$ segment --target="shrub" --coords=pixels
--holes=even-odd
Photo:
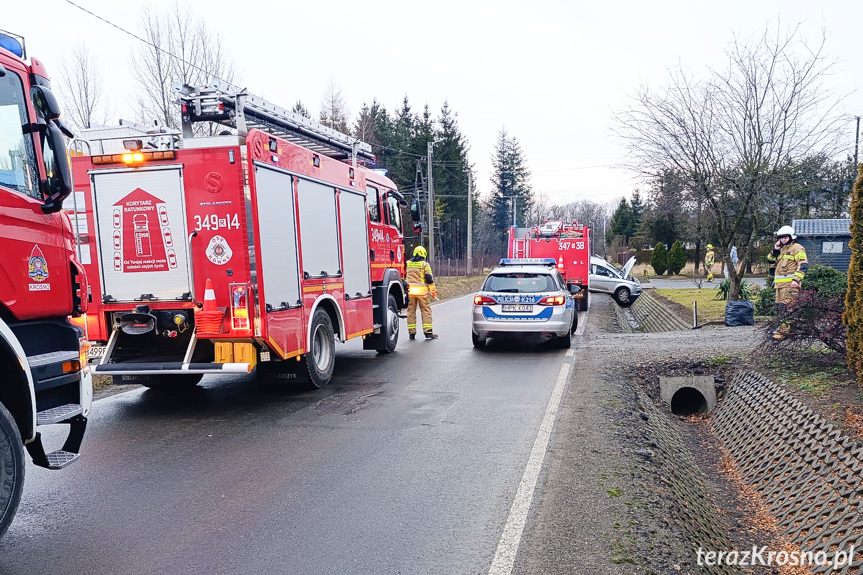
[[[772,285],[772,282],[768,282],[764,288],[759,289],[755,298],[755,311],[756,315],[765,316],[772,316],[775,312],[775,291]]]
[[[678,275],[685,266],[686,264],[686,253],[680,240],[676,240],[668,253],[667,260],[667,266],[669,274]]]
[[[858,385],[863,387],[863,167],[858,163],[858,173],[853,188],[850,210],[851,220],[851,257],[848,274],[848,286],[845,303],[844,321],[848,335],[846,360],[849,368],[855,373]]]
[[[657,275],[663,275],[668,268],[667,255],[667,251],[663,243],[659,241],[654,248],[651,260],[651,265]]]
[[[755,296],[755,286],[744,279],[742,279],[740,284],[739,297],[742,300],[752,300]],[[724,300],[728,300],[731,284],[730,279],[725,279],[722,283],[717,286],[717,293],[714,299]]]
[[[839,295],[828,295],[813,289],[801,291],[785,308],[783,312],[764,324],[764,332],[765,340],[769,346],[803,349],[807,349],[819,342],[828,348],[842,354],[846,354],[846,331],[842,319],[844,307],[844,297]],[[773,339],[773,335],[781,326],[786,336],[780,340]]]
[[[801,284],[801,290],[815,290],[820,294],[826,296],[839,296],[844,299],[847,287],[847,277],[844,273],[833,268],[826,266],[815,264],[810,266],[808,271]]]

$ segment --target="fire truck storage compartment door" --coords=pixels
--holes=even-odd
[[[368,221],[365,195],[342,190],[339,195],[340,217],[343,245],[345,292],[350,297],[354,297],[371,295],[371,286],[368,235]]]
[[[342,270],[339,259],[339,235],[334,187],[298,177],[299,211],[300,231],[303,261],[303,272],[311,278],[338,276]]]
[[[300,279],[299,273],[293,180],[292,176],[279,170],[255,163],[254,172],[258,208],[257,223],[261,243],[256,245],[258,278],[263,284],[265,303],[262,307],[268,311],[281,310],[301,304]]]
[[[181,165],[149,168],[91,171],[95,202],[94,209],[103,280],[103,294],[119,302],[131,302],[148,293],[159,300],[174,300],[190,294],[186,238],[188,234],[187,230]]]

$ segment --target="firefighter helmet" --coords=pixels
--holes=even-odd
[[[712,250],[714,249],[712,245],[713,244],[707,244],[707,249]]]
[[[416,246],[413,251],[413,255],[414,257],[418,256],[423,258],[427,258],[427,253],[426,249],[422,246]]]
[[[789,236],[796,241],[796,235],[794,229],[788,225],[784,225],[778,229],[774,234],[778,237],[785,236]]]

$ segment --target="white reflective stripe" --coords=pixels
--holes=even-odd
[[[206,291],[205,289],[204,299],[207,300],[215,300],[216,298],[215,294],[213,289],[207,289]]]
[[[779,275],[775,276],[775,280],[788,279],[794,279],[795,277],[796,276],[792,274],[790,275]]]

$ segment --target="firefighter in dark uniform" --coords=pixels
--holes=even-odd
[[[417,320],[417,305],[421,310],[423,332],[426,339],[437,339],[438,335],[433,332],[432,315],[430,299],[437,296],[431,267],[426,260],[427,255],[426,248],[417,245],[413,252],[413,257],[407,261],[406,280],[408,284],[409,305],[407,310],[409,339],[413,340],[416,336]]]

